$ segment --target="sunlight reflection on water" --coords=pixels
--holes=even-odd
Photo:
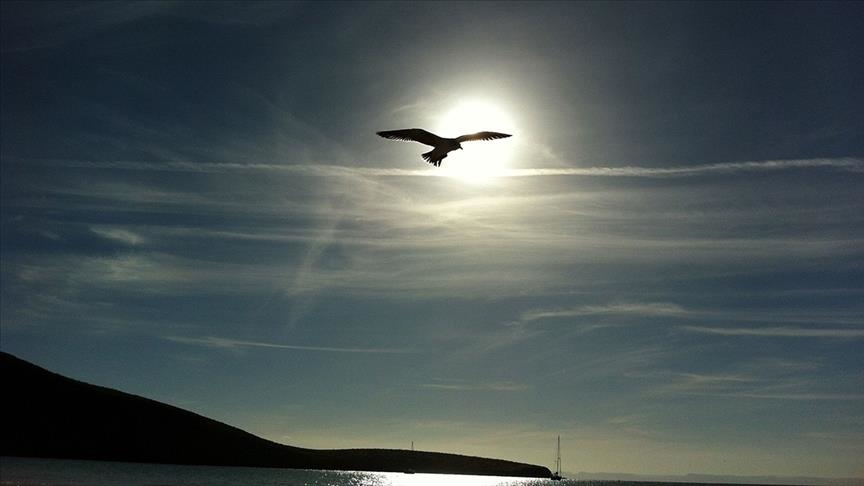
[[[5,486],[217,486],[239,485],[246,486],[431,486],[435,485],[458,486],[536,486],[553,483],[547,480],[503,477],[426,474],[383,473],[349,471],[324,471],[231,467],[188,466],[151,464],[2,457],[0,461],[1,468],[0,485]]]
[[[435,474],[414,474],[380,473],[381,478],[383,482],[378,484],[385,486],[435,486],[439,485],[456,486],[526,486],[537,485],[547,482],[543,480],[527,479],[506,477],[478,476],[445,475]]]

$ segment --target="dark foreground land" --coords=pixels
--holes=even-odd
[[[179,408],[134,395],[77,381],[51,372],[6,353],[0,353],[0,375],[2,379],[2,413],[0,417],[0,455],[155,463],[341,470],[381,471],[533,477],[550,477],[550,470],[545,467],[508,461],[442,453],[377,449],[319,450],[287,446],[263,439],[239,429]]]

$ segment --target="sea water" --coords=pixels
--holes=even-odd
[[[481,476],[361,472],[357,471],[326,471],[238,467],[191,466],[133,463],[3,457],[0,460],[0,485],[7,486],[262,486],[519,486],[536,486],[553,484],[552,480]],[[566,485],[570,481],[554,482]]]

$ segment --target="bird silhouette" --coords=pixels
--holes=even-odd
[[[380,136],[391,140],[413,141],[432,146],[433,150],[422,154],[423,159],[437,167],[441,165],[441,161],[446,158],[449,152],[458,149],[462,149],[461,143],[468,141],[479,141],[492,140],[510,137],[512,135],[497,132],[485,131],[464,135],[454,138],[444,138],[419,128],[412,128],[410,129],[405,129],[376,132]]]

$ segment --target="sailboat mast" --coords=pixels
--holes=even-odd
[[[560,475],[561,470],[561,466],[560,445],[560,434],[557,439],[557,451],[556,468],[556,472]]]
[[[557,440],[557,447],[555,465],[555,472],[551,474],[550,479],[554,481],[559,481],[563,479],[561,475],[561,465],[560,442],[560,435],[558,435]]]

